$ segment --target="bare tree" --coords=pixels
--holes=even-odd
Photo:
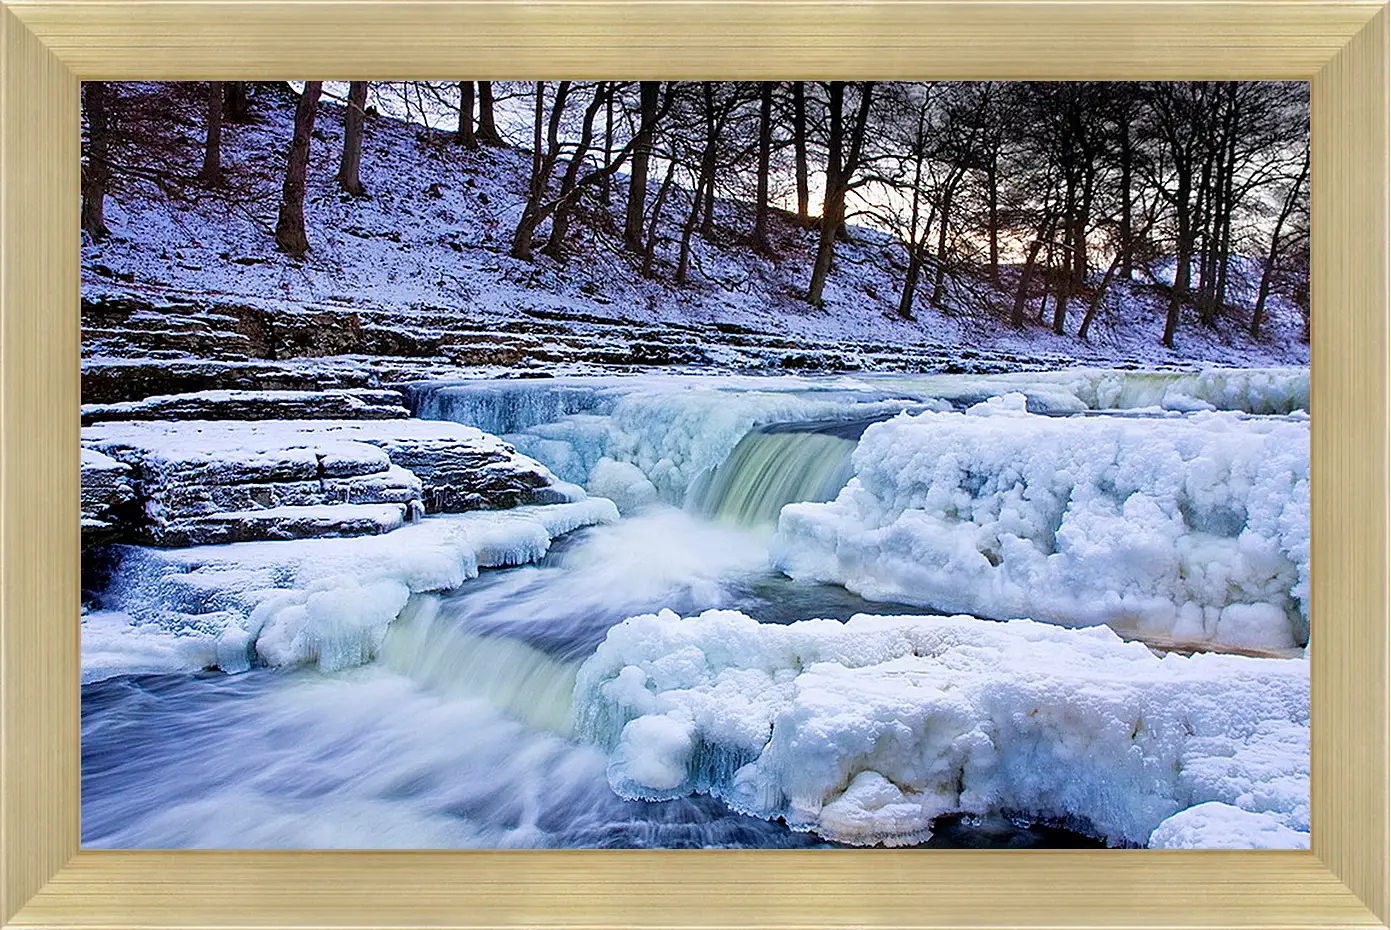
[[[644,81],[639,85],[640,107],[639,126],[632,149],[632,156],[625,221],[625,243],[630,250],[640,252],[643,248],[643,227],[648,169],[660,90],[660,82]]]
[[[1309,175],[1310,161],[1309,148],[1305,147],[1299,173],[1289,188],[1283,200],[1281,209],[1272,230],[1270,246],[1265,259],[1249,331],[1253,338],[1259,337],[1261,324],[1265,315],[1265,308],[1270,292],[1276,269],[1280,261],[1285,244],[1284,239],[1286,225],[1303,199],[1303,191]]]
[[[198,180],[210,185],[222,184],[223,178],[221,163],[221,140],[224,104],[224,82],[214,81],[208,84],[206,111],[206,131],[203,163]]]
[[[360,178],[361,155],[368,82],[364,81],[351,81],[344,116],[345,129],[343,147],[337,179],[341,189],[352,196],[363,196],[366,192]]]
[[[844,115],[845,82],[831,81],[829,91],[830,127],[823,208],[819,244],[807,297],[808,303],[818,307],[822,303],[825,284],[831,270],[835,241],[845,220],[846,196],[852,185],[854,173],[858,169],[869,118],[874,82],[862,82],[858,108],[846,127]]]
[[[458,125],[456,136],[458,143],[471,150],[478,148],[478,141],[474,123],[475,99],[475,84],[471,81],[462,81],[458,84],[460,97]]]
[[[810,200],[809,184],[807,122],[805,91],[805,84],[801,81],[796,81],[792,83],[793,99],[793,115],[792,136],[794,151],[794,167],[799,219],[806,222],[809,218]]]
[[[82,86],[83,102],[86,113],[88,134],[87,156],[82,172],[81,228],[94,240],[104,239],[110,233],[104,221],[104,201],[110,179],[110,146],[112,130],[111,109],[111,90],[107,81],[85,81]]]
[[[495,146],[501,146],[505,144],[495,125],[493,82],[489,81],[477,81],[478,120],[476,138],[480,144]]]
[[[310,143],[323,81],[307,81],[296,108],[293,135],[289,152],[275,236],[278,247],[295,257],[301,256],[311,248],[306,234],[303,210]]]
[[[763,80],[760,84],[760,99],[756,196],[755,210],[754,245],[757,250],[766,254],[771,252],[768,236],[769,195],[772,142],[772,120],[773,82]]]

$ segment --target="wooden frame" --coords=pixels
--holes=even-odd
[[[1386,926],[1388,920],[1387,611],[1388,602],[1387,7],[1369,2],[923,2],[919,0],[398,0],[131,0],[1,0],[0,10],[0,698],[0,920],[18,927],[77,926],[764,925]],[[525,853],[236,853],[79,852],[78,529],[78,81],[84,79],[255,77],[689,77],[1295,78],[1312,80],[1313,205],[1313,850],[1308,853],[1035,852]]]

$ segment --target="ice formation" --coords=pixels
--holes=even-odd
[[[1265,659],[1213,654],[1160,656],[1101,627],[1072,630],[1024,620],[996,622],[966,617],[854,617],[850,621],[812,620],[786,625],[761,624],[739,612],[714,610],[686,620],[669,611],[631,618],[615,628],[577,675],[575,707],[578,732],[610,753],[609,782],[623,796],[657,799],[709,792],[741,811],[847,843],[896,845],[925,840],[935,817],[946,812],[1016,813],[1086,829],[1113,844],[1145,845],[1159,826],[1161,844],[1179,845],[1197,835],[1207,844],[1242,845],[1258,821],[1269,845],[1308,842],[1308,663],[1300,659]]]
[[[907,414],[868,428],[853,456],[856,476],[832,503],[789,505],[782,512],[773,554],[775,564],[796,579],[838,583],[863,596],[994,618],[1025,617],[1071,626],[1102,624],[1152,639],[1274,651],[1304,645],[1308,639],[1309,518],[1308,419],[1251,417],[1232,413],[1201,413],[1179,417],[1044,417],[1025,413],[1023,395],[1011,394],[958,413]]]
[[[427,518],[385,535],[281,542],[253,542],[177,549],[113,546],[114,563],[100,610],[84,616],[84,680],[135,671],[168,670],[215,666],[234,673],[258,663],[281,665],[308,663],[332,671],[371,660],[389,628],[414,594],[455,589],[486,567],[518,565],[543,557],[553,538],[583,526],[616,521],[619,515],[610,501],[594,498],[571,503]]]
[[[683,375],[615,377],[574,377],[533,381],[424,382],[411,386],[412,405],[419,415],[472,425],[502,435],[522,453],[536,458],[566,481],[585,485],[605,459],[637,468],[668,504],[685,505],[753,429],[774,424],[863,420],[890,416],[904,409],[945,411],[1011,392],[1024,393],[1030,411],[1057,415],[1089,411],[1142,409],[1179,413],[1213,409],[1262,414],[1286,413],[1309,408],[1307,368],[1238,370],[1208,369],[1197,372],[1138,372],[1090,369],[987,375],[865,375],[833,378]],[[610,469],[601,476],[611,480],[616,474]]]

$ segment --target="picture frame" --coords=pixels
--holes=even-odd
[[[917,0],[357,0],[145,0],[5,0],[0,7],[0,628],[0,922],[14,927],[603,926],[1388,926],[1387,610],[1388,606],[1387,4],[1371,2],[921,2]],[[79,80],[267,77],[443,78],[465,74],[482,79],[552,77],[1146,79],[1282,78],[1311,80],[1313,605],[1317,631],[1312,648],[1312,848],[1309,852],[973,851],[876,850],[781,852],[186,852],[80,851],[78,438],[79,432]]]

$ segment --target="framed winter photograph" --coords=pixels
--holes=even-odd
[[[16,924],[355,925],[995,924],[1372,925],[1387,921],[1386,675],[1387,571],[1387,9],[1377,4],[1114,4],[253,4],[202,4],[32,1],[5,5],[0,209],[3,213],[5,919]]]

